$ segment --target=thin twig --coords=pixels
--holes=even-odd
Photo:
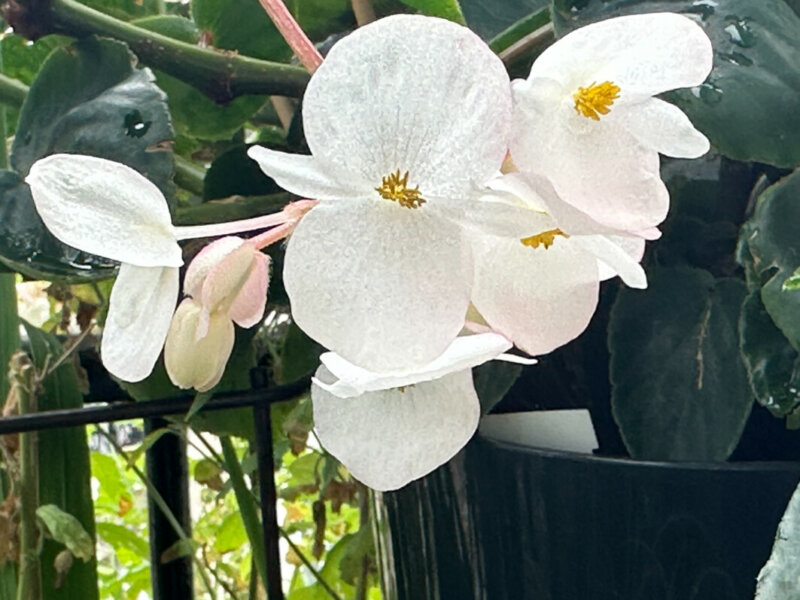
[[[322,576],[320,572],[316,570],[309,560],[298,546],[291,539],[288,533],[283,528],[279,528],[280,535],[285,539],[290,547],[301,561],[309,570],[317,581],[334,600],[343,600],[336,592],[325,580]]]
[[[376,15],[371,0],[351,0],[351,4],[358,26],[363,26],[376,20]]]
[[[164,499],[145,473],[140,470],[129,458],[128,453],[117,443],[116,439],[102,428],[98,426],[96,430],[110,443],[115,450],[126,462],[145,486],[149,494],[166,518],[181,541],[190,541],[191,539],[186,533]],[[198,572],[210,596],[214,598],[214,592],[210,583],[204,570],[204,566],[197,557],[193,551],[191,555],[192,560],[198,568]]]
[[[525,36],[501,52],[498,55],[503,62],[507,65],[513,62],[521,56],[539,49],[543,49],[552,43],[555,38],[554,27],[552,23],[548,23]]]

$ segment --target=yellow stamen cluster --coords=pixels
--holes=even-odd
[[[598,84],[594,81],[589,87],[579,87],[577,92],[573,94],[575,103],[574,107],[577,112],[585,117],[598,121],[601,115],[605,115],[610,112],[610,108],[619,96],[620,87],[609,81]]]
[[[561,236],[567,239],[569,236],[559,229],[553,229],[529,237],[523,238],[520,240],[523,245],[536,249],[542,244],[546,250],[553,245],[556,237]]]
[[[401,176],[399,168],[396,172],[382,178],[381,185],[374,189],[385,199],[394,201],[406,208],[418,208],[427,201],[420,196],[419,185],[412,189],[408,185],[409,172],[407,171]]]

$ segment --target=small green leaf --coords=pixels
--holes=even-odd
[[[797,268],[784,282],[782,285],[782,291],[795,291],[800,289],[800,267]]]
[[[64,544],[76,557],[81,559],[85,562],[91,559],[94,554],[94,545],[93,540],[76,518],[53,504],[39,506],[36,512],[38,518],[42,521],[49,535],[57,542]]]
[[[194,480],[199,483],[204,484],[220,476],[222,470],[217,463],[209,459],[202,459],[196,463],[193,474]]]
[[[779,524],[771,554],[767,562],[758,574],[755,600],[787,600],[796,596],[800,579],[800,486],[794,493]]]
[[[197,543],[193,540],[189,538],[178,540],[161,553],[160,561],[162,564],[170,562],[179,558],[190,556],[194,553],[197,547]]]
[[[612,410],[627,447],[633,458],[651,460],[725,460],[733,450],[739,439],[753,402],[745,369],[738,350],[738,320],[746,289],[745,283],[736,279],[716,279],[706,271],[685,267],[653,269],[648,273],[649,285],[647,290],[622,289],[611,312],[609,325],[610,373],[612,384]]]
[[[213,549],[222,554],[237,550],[247,543],[248,539],[241,516],[238,512],[233,512],[225,517],[218,528],[213,544]]]
[[[461,24],[466,24],[466,22],[458,0],[399,0],[404,4],[418,10],[423,14],[443,18]]]

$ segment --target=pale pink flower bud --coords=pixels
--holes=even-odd
[[[209,315],[199,303],[191,298],[186,298],[179,305],[173,317],[164,348],[164,359],[167,372],[173,384],[183,389],[193,388],[201,392],[209,390],[217,384],[223,375],[227,361],[232,351],[235,337],[233,323],[225,313],[215,312]],[[200,329],[205,331],[204,336],[197,336]]]

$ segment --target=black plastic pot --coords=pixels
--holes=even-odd
[[[379,496],[381,543],[388,600],[753,600],[757,574],[769,556],[778,523],[800,476],[800,464],[788,462],[708,463],[699,464],[642,462],[521,448],[476,438],[452,461],[425,478],[401,490]]]

